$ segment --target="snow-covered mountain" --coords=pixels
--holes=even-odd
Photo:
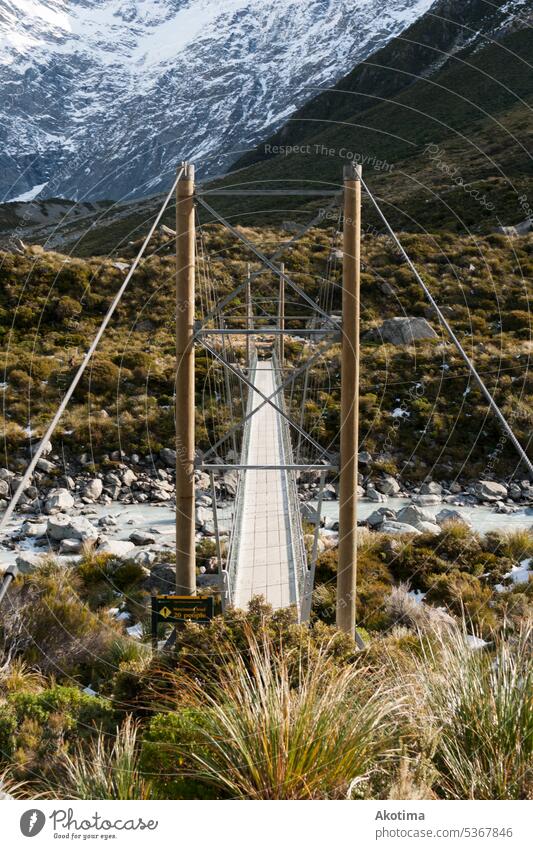
[[[296,107],[332,83],[429,9],[433,0],[0,0],[0,199],[64,196],[77,199],[135,197],[151,194],[167,186],[178,162],[186,157],[197,160],[203,176],[221,173],[244,151],[283,124]]]

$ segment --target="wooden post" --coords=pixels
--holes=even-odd
[[[284,274],[285,268],[284,263],[281,263],[280,268],[281,271],[279,283],[279,328],[281,332],[279,336],[279,359],[280,367],[283,371],[284,365],[284,335],[283,331],[285,330],[285,285]]]
[[[176,590],[179,595],[196,595],[195,544],[194,440],[195,420],[195,371],[194,348],[195,260],[194,164],[183,163],[183,173],[177,184],[176,197],[176,426]]]
[[[357,542],[358,443],[359,337],[360,309],[361,171],[361,167],[353,164],[345,166],[344,175],[343,283],[342,306],[341,405],[339,523],[339,544],[337,590],[337,627],[355,637],[355,621]]]

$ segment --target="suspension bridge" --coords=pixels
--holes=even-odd
[[[356,636],[355,621],[357,550],[358,422],[361,231],[361,194],[363,189],[421,288],[443,330],[455,346],[531,476],[533,467],[511,428],[362,177],[360,166],[346,165],[342,187],[295,188],[237,187],[206,189],[195,185],[193,164],[183,163],[128,273],[82,361],[1,520],[0,528],[6,525],[137,268],[170,202],[176,198],[176,229],[164,228],[176,244],[176,594],[190,597],[197,593],[195,472],[209,473],[222,607],[246,607],[253,596],[262,595],[275,609],[295,605],[300,621],[309,620],[318,548],[318,535],[323,489],[328,476],[338,479],[339,523],[337,590],[337,627]],[[290,258],[291,247],[320,221],[321,214],[269,256],[215,210],[216,197],[225,196],[291,195],[311,198],[328,197],[329,208],[339,210],[325,274],[314,297],[298,284],[281,258]],[[340,452],[335,454],[307,429],[304,413],[308,399],[316,397],[319,389],[312,367],[327,360],[328,347],[340,342]],[[198,213],[199,206],[231,234],[250,255],[247,270],[228,293],[221,295],[211,272],[211,263]],[[207,365],[202,413],[215,436],[208,450],[198,455],[195,444],[195,356],[201,352]],[[320,483],[311,547],[306,550],[298,487],[298,476],[313,472]],[[229,543],[224,550],[219,530],[216,479],[229,472],[237,476]],[[300,346],[301,360],[286,360],[286,345],[291,336]],[[14,573],[8,570],[0,594],[0,602]]]

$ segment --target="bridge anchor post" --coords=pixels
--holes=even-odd
[[[339,544],[336,623],[339,629],[355,637],[356,615],[357,526],[358,448],[359,358],[360,286],[361,198],[361,167],[351,163],[344,168],[343,272],[342,310],[341,396],[340,445]]]
[[[194,344],[195,270],[194,165],[182,162],[183,172],[176,187],[176,590],[178,595],[196,595],[194,462],[195,448],[194,430],[195,426],[195,369]]]

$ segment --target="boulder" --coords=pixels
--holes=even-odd
[[[380,527],[385,521],[397,519],[394,511],[386,507],[382,507],[374,511],[367,517],[366,521],[370,527],[375,528]]]
[[[378,480],[375,485],[376,489],[383,494],[391,496],[395,496],[399,493],[401,488],[399,484],[393,476],[388,475],[383,478]]]
[[[395,318],[385,320],[380,326],[369,331],[364,338],[370,341],[389,343],[400,346],[413,344],[416,340],[433,339],[438,338],[436,332],[425,318],[417,317],[393,317]]]
[[[135,546],[131,541],[119,540],[106,540],[100,544],[97,549],[97,553],[108,553],[116,556],[126,558],[134,550]]]
[[[202,507],[197,507],[195,513],[195,520],[197,528],[202,528],[206,526],[208,522],[212,520],[212,511],[206,508]]]
[[[420,521],[416,527],[419,531],[423,533],[440,534],[442,531],[441,527],[433,521]]]
[[[232,497],[236,497],[238,482],[238,472],[236,471],[228,470],[224,472],[222,479],[225,488],[228,495]]]
[[[449,523],[454,523],[461,524],[467,527],[472,527],[470,522],[466,517],[456,510],[446,508],[442,510],[436,515],[435,520],[440,526],[445,527]]]
[[[175,567],[168,563],[162,562],[152,567],[148,583],[148,587],[151,593],[164,594],[171,594],[175,592],[176,584],[176,580]]]
[[[40,458],[35,466],[38,470],[48,474],[52,473],[58,467],[53,463],[43,458]]]
[[[138,479],[134,472],[130,469],[126,469],[123,474],[122,478],[122,482],[123,486],[127,487],[131,487],[131,485]]]
[[[363,451],[358,453],[358,463],[362,465],[366,465],[372,462],[372,457],[370,453],[366,451]]]
[[[150,567],[155,561],[157,557],[156,552],[148,550],[143,550],[135,552],[130,559],[136,564],[146,568]]]
[[[388,496],[382,493],[377,491],[373,485],[368,485],[366,492],[366,496],[372,501],[378,503],[382,503],[388,501]]]
[[[176,464],[176,452],[174,449],[166,448],[162,448],[159,453],[160,458],[164,462],[167,467],[171,467],[175,468]]]
[[[196,487],[200,490],[209,491],[211,487],[210,475],[205,472],[199,472],[196,476]]]
[[[8,481],[0,479],[0,496],[1,498],[8,497],[10,492],[10,486]]]
[[[155,536],[145,531],[140,530],[136,530],[131,533],[128,539],[137,546],[143,546],[155,543]]]
[[[494,481],[480,480],[475,487],[476,496],[481,500],[495,502],[507,498],[508,495],[507,488],[503,485]]]
[[[421,495],[435,495],[439,496],[442,495],[442,487],[439,483],[432,481],[422,483],[419,491]]]
[[[68,510],[74,506],[74,499],[70,492],[67,489],[59,488],[50,491],[46,500],[45,507],[45,512],[50,513],[55,510],[61,511],[62,510]]]
[[[59,553],[62,555],[74,554],[78,554],[82,551],[83,544],[82,540],[78,539],[63,539],[60,543]]]
[[[410,504],[399,510],[396,517],[398,521],[411,525],[421,530],[420,523],[429,523],[434,524],[434,519],[432,515],[425,511],[415,504]]]
[[[43,521],[35,522],[26,521],[23,524],[21,529],[23,534],[27,537],[34,538],[39,538],[45,536],[47,531],[47,522],[41,522]]]
[[[426,506],[441,503],[442,499],[441,495],[431,494],[420,494],[416,495],[413,495],[412,498],[413,503],[422,506]]]
[[[89,480],[85,486],[82,491],[82,496],[87,499],[91,501],[97,501],[100,497],[102,493],[103,489],[103,483],[101,479],[97,478],[92,478],[94,479]]]
[[[49,517],[47,525],[47,533],[53,540],[60,541],[66,539],[73,539],[83,541],[96,540],[98,536],[98,531],[85,516],[80,516],[71,517],[65,514],[59,513]]]
[[[412,534],[419,535],[421,532],[416,529],[415,527],[405,523],[389,520],[384,523],[380,528],[381,532],[389,534]]]
[[[16,558],[16,564],[21,573],[27,574],[31,574],[38,568],[42,561],[41,555],[36,554],[29,552],[20,552]]]

